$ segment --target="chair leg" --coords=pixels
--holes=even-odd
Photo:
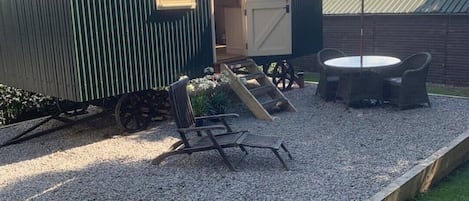
[[[272,151],[277,157],[280,161],[282,165],[283,165],[286,170],[290,170],[289,169],[284,161],[281,157],[276,149],[271,149]]]
[[[234,167],[229,161],[225,153],[221,147],[216,149],[218,150],[218,151],[222,157],[222,158],[224,162],[228,167],[231,171],[236,171]]]
[[[154,165],[158,165],[166,158],[173,155],[185,153],[187,152],[181,150],[177,150],[175,151],[166,152],[156,157],[156,158],[152,160],[151,164]]]
[[[244,152],[245,152],[246,155],[248,155],[248,153],[244,146],[243,145],[239,145],[239,148]]]
[[[181,140],[174,143],[174,144],[170,146],[169,150],[172,151],[178,148],[182,145],[183,145],[183,141]]]
[[[282,149],[286,152],[291,160],[293,160],[293,158],[289,151],[287,150],[286,146],[282,143],[281,145]]]

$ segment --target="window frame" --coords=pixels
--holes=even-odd
[[[196,0],[155,0],[156,4],[157,10],[172,10],[191,9],[195,9],[196,7]]]

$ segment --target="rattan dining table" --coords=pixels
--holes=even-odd
[[[360,60],[361,60],[360,56],[349,56],[330,59],[325,61],[324,64],[331,68],[344,72],[348,72],[353,71],[351,72],[362,70],[369,70],[378,72],[384,68],[393,67],[399,64],[402,61],[398,58],[389,56],[381,56],[369,55],[367,56],[363,56],[363,62],[362,66]]]
[[[348,107],[351,103],[363,100],[375,100],[379,103],[383,101],[383,78],[388,76],[386,74],[399,66],[401,60],[397,58],[388,56],[347,56],[326,60],[324,63],[327,67],[336,72],[340,78],[338,84],[336,94],[336,98],[341,98]]]

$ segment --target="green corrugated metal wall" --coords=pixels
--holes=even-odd
[[[72,0],[72,7],[73,31],[75,39],[78,80],[81,100],[91,100],[168,85],[180,75],[184,73],[194,74],[198,71],[202,72],[202,68],[212,64],[212,41],[210,17],[210,1],[199,0],[195,10],[179,11],[154,11],[154,0]]]
[[[156,11],[153,0],[0,0],[0,83],[56,97],[77,101],[89,101],[168,85],[182,74],[188,74],[193,77],[202,73],[202,69],[213,64],[213,55],[210,4],[210,0],[198,0],[195,10],[169,11]],[[322,27],[321,0],[292,0],[293,22],[293,57],[313,53],[322,48]]]
[[[68,1],[45,0],[41,1],[29,0],[0,0],[0,83],[21,88],[26,90],[69,99],[76,99],[76,89],[73,71],[74,61],[70,58],[73,54],[72,48],[69,12],[70,8]]]
[[[181,11],[155,11],[154,0],[41,0],[0,0],[0,83],[56,97],[77,101],[94,100],[147,89],[170,85],[180,74],[193,74],[201,73],[204,66],[213,65],[213,56],[210,16],[210,1],[198,0],[196,9]]]

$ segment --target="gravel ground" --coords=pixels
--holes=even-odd
[[[345,110],[344,104],[323,101],[313,95],[314,85],[303,88],[284,93],[298,109],[297,113],[285,112],[275,114],[276,119],[272,122],[257,120],[241,105],[235,111],[241,114],[241,118],[234,119],[230,122],[238,129],[247,129],[254,134],[283,136],[295,160],[284,157],[291,171],[285,171],[272,153],[263,149],[249,149],[250,153],[245,158],[239,149],[227,149],[227,154],[237,168],[238,172],[231,172],[224,166],[218,153],[213,151],[169,157],[162,166],[151,165],[150,161],[168,148],[178,137],[172,121],[156,122],[148,130],[132,134],[123,134],[117,129],[113,119],[110,115],[16,145],[0,148],[0,200],[219,200],[362,200],[367,199],[422,160],[469,128],[469,100],[431,96],[432,108],[425,107],[402,111],[388,106]],[[7,139],[30,121],[0,130],[0,142]]]

